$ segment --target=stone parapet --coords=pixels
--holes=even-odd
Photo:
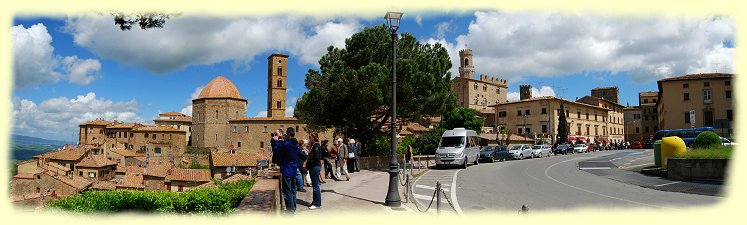
[[[695,159],[673,158],[667,158],[667,177],[670,178],[685,180],[695,179],[706,180],[725,180],[729,159]]]

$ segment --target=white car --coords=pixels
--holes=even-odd
[[[736,143],[732,142],[728,139],[723,137],[721,137],[722,144],[723,146],[727,146],[736,145]]]
[[[517,144],[519,145],[514,145],[509,148],[509,157],[515,159],[522,159],[530,155],[531,155],[532,148],[529,145],[525,144]]]
[[[586,152],[588,147],[587,146],[586,144],[579,144],[577,145],[573,148],[575,153],[581,153]]]
[[[550,150],[549,146],[545,145],[535,145],[532,147],[531,158],[539,157],[540,158],[544,156],[550,156]]]

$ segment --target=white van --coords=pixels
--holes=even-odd
[[[480,147],[478,144],[480,140],[475,131],[462,128],[456,128],[452,130],[448,130],[443,133],[437,150],[436,151],[436,166],[439,167],[449,165],[456,165],[466,169],[468,163],[478,164]]]

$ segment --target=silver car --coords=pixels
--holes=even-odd
[[[583,144],[578,144],[573,148],[575,153],[580,153],[587,152],[587,145]]]
[[[514,145],[509,148],[509,156],[514,159],[523,159],[526,157],[531,155],[532,148],[529,145],[525,144],[517,144],[519,145]]]
[[[550,156],[550,149],[548,145],[535,145],[532,147],[531,158],[533,158],[537,157],[541,158],[544,156]]]

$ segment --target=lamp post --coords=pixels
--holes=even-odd
[[[399,27],[400,20],[403,14],[402,12],[387,12],[385,16],[392,39],[392,101],[391,124],[390,126],[392,139],[391,146],[391,157],[389,173],[390,178],[389,181],[389,185],[387,195],[385,201],[385,205],[392,207],[401,207],[401,201],[398,189],[398,181],[399,165],[396,156],[397,137],[396,128],[397,121],[396,116],[396,49],[397,31]]]

